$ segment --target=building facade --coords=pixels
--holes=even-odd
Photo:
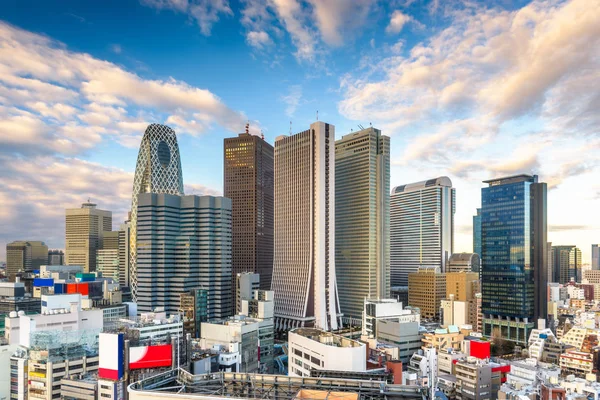
[[[202,288],[208,290],[208,319],[222,318],[232,315],[231,258],[231,200],[223,197],[187,195],[183,196],[164,194],[143,193],[138,196],[137,211],[137,271],[138,293],[137,297],[138,309],[143,312],[153,311],[157,307],[163,307],[167,313],[176,313],[180,306],[180,295],[194,289]]]
[[[476,215],[473,216],[473,252],[481,257],[482,246],[481,243],[481,208],[476,209]]]
[[[14,282],[18,272],[22,272],[29,273],[40,268],[40,266],[46,264],[48,260],[48,247],[44,242],[38,241],[14,241],[6,245],[6,274],[10,281]]]
[[[389,235],[390,138],[382,135],[380,130],[371,127],[344,136],[335,142],[335,244],[335,256],[337,279],[341,311],[345,318],[352,318],[360,321],[362,316],[364,298],[382,299],[390,296]]]
[[[591,260],[591,269],[594,270],[600,270],[600,245],[598,244],[592,244],[591,255],[592,253]]]
[[[112,212],[104,210],[97,209],[95,204],[89,202],[83,203],[80,208],[66,209],[65,231],[66,235],[65,246],[65,261],[66,265],[82,265],[84,268],[84,272],[92,272],[96,271],[96,267],[97,251],[103,247],[103,231],[112,231]]]
[[[240,312],[242,304],[242,300],[248,300],[253,298],[256,291],[260,289],[260,277],[258,274],[250,272],[245,272],[241,273],[236,273],[235,288],[236,293],[235,297],[236,301],[235,306],[235,310],[236,314]]]
[[[276,330],[287,330],[294,327],[313,326],[326,330],[339,328],[339,306],[335,267],[335,155],[334,151],[335,129],[333,125],[318,121],[312,124],[308,130],[289,136],[278,136],[275,145],[275,239],[272,289],[275,293]]]
[[[64,252],[61,250],[49,250],[48,253],[48,265],[63,265],[64,263]]]
[[[480,255],[477,253],[455,253],[449,258],[446,270],[447,273],[454,272],[473,272],[479,274],[481,264],[480,259]]]
[[[357,341],[338,335],[312,328],[298,328],[289,332],[288,340],[289,376],[311,376],[311,370],[319,370],[361,372],[366,371],[366,345]]]
[[[519,175],[486,181],[489,186],[482,189],[482,289],[483,335],[490,336],[499,333],[503,338],[520,343],[526,343],[529,333],[536,325],[537,320],[547,318],[547,210],[546,204],[547,188],[545,183],[539,183],[536,175]]]
[[[429,268],[421,268],[416,272],[409,274],[409,305],[412,307],[419,307],[422,318],[438,320],[440,316],[441,301],[446,297],[446,274],[440,272],[438,267],[433,267]]]
[[[551,250],[552,252],[552,262],[554,282],[565,284],[573,280],[576,282],[581,282],[582,276],[582,251],[574,245],[554,245]]]
[[[392,191],[390,202],[390,240],[391,286],[408,286],[408,274],[416,271],[421,267],[439,267],[441,272],[445,272],[447,261],[453,252],[454,215],[455,211],[455,191],[448,176],[395,187]]]
[[[138,197],[140,193],[148,193],[180,195],[184,194],[183,182],[180,155],[175,132],[167,126],[156,124],[151,124],[147,128],[142,139],[138,156],[133,184],[131,214],[129,230],[130,234],[129,244],[130,270],[129,277],[133,300],[137,301],[137,243]]]
[[[260,137],[249,134],[247,128],[247,132],[224,140],[224,196],[232,200],[232,285],[235,285],[236,274],[243,272],[251,272],[260,274],[261,289],[270,290],[273,266],[274,173],[274,150],[272,146]]]

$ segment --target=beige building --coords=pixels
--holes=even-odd
[[[40,268],[40,266],[48,263],[48,247],[44,242],[38,241],[14,241],[6,245],[6,272],[8,277],[11,282],[14,282],[16,274],[21,271],[26,272],[30,272]]]
[[[479,273],[473,272],[462,271],[460,272],[452,272],[446,273],[446,298],[441,302],[443,326],[469,324],[476,327],[478,318],[476,294],[480,292],[480,286],[478,277]]]
[[[419,307],[421,314],[421,318],[432,319],[439,319],[440,313],[441,302],[446,296],[446,274],[440,273],[440,269],[436,267],[427,268],[421,267],[417,272],[409,274],[409,305],[413,307]]]
[[[84,268],[84,272],[92,272],[96,270],[96,263],[97,251],[102,248],[103,242],[103,231],[112,231],[112,213],[108,211],[97,209],[95,204],[88,202],[82,204],[81,208],[69,209],[66,210],[66,230],[65,253],[65,261],[66,265],[82,265]]]

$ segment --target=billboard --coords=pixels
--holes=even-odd
[[[98,374],[100,378],[115,380],[119,380],[123,377],[124,369],[124,337],[122,333],[118,334],[108,333],[99,333],[99,367]]]
[[[137,347],[131,347],[129,353],[129,369],[137,369],[161,367],[167,367],[172,365],[172,347],[171,343],[166,345],[143,346]]]
[[[470,340],[470,356],[472,356],[481,359],[485,359],[490,358],[490,354],[491,349],[490,342],[481,341],[475,340]]]

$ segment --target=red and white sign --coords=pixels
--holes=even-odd
[[[99,377],[102,378],[114,380],[118,380],[123,377],[124,367],[124,339],[123,334],[101,333],[99,335]]]
[[[132,369],[137,369],[161,367],[167,367],[172,365],[172,347],[171,343],[166,345],[147,346],[135,347],[130,347],[129,368]]]

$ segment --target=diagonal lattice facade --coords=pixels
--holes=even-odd
[[[130,243],[130,276],[133,301],[137,301],[137,217],[138,195],[142,193],[151,193],[180,195],[184,194],[180,155],[175,131],[167,126],[156,124],[151,124],[147,128],[142,139],[137,161],[133,186],[131,214]]]

